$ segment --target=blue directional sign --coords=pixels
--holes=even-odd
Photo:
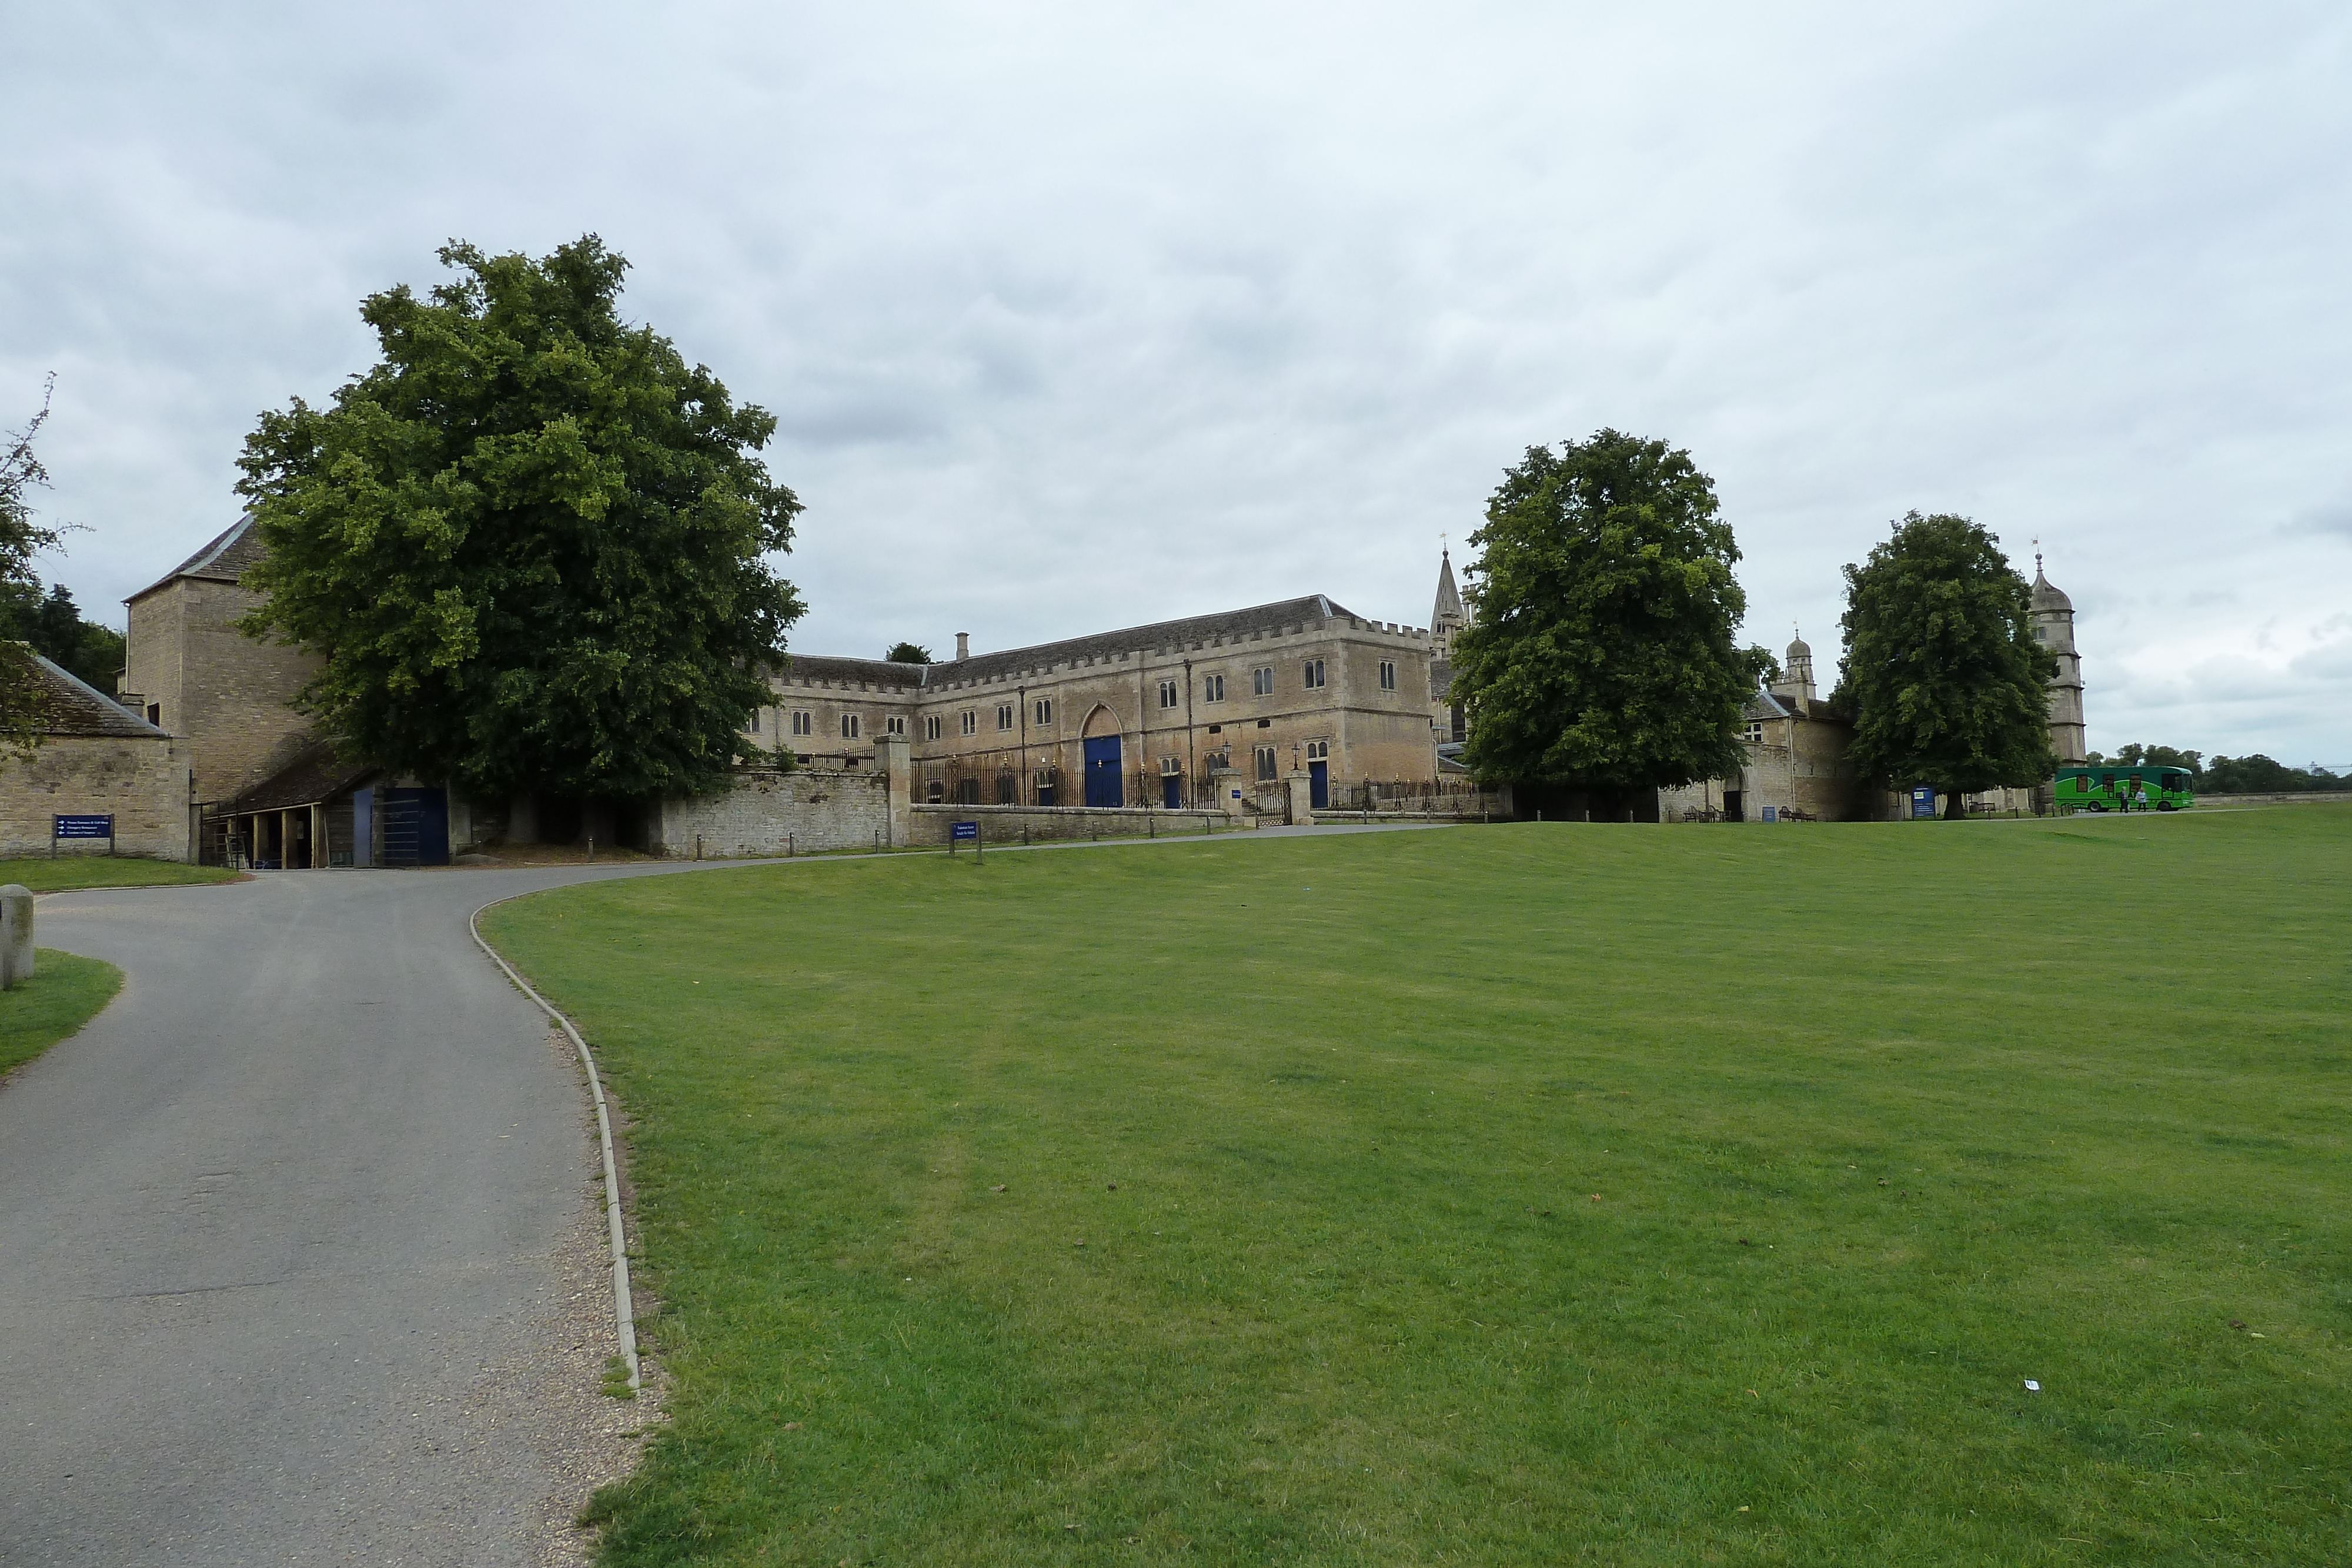
[[[1915,787],[1912,790],[1912,815],[1915,819],[1932,818],[1936,815],[1935,790],[1930,787]]]
[[[114,818],[110,814],[80,815],[57,814],[54,818],[53,836],[58,840],[79,839],[112,839]]]
[[[975,821],[956,821],[951,824],[951,839],[955,841],[977,841],[980,835],[979,822]]]

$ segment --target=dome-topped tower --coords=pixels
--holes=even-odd
[[[1774,695],[1796,699],[1809,706],[1817,700],[1811,647],[1802,640],[1801,631],[1787,647],[1781,676],[1771,684],[1769,689]]]
[[[2069,597],[2048,580],[2042,570],[2042,556],[2037,547],[2035,557],[2037,569],[2028,605],[2033,639],[2058,659],[2048,695],[2051,745],[2061,766],[2082,764],[2087,758],[2083,678],[2074,640],[2074,612]]]

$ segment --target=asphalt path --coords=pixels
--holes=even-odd
[[[530,1364],[558,1278],[552,1247],[597,1194],[601,1174],[578,1071],[547,1045],[549,1024],[472,944],[466,916],[490,899],[569,883],[681,868],[638,866],[577,870],[274,873],[233,885],[58,894],[37,901],[38,942],[112,961],[126,973],[123,993],[90,1026],[0,1087],[0,1563],[53,1564],[331,1563],[499,1564],[533,1563],[557,1465],[501,1385]]]
[[[0,1086],[0,1563],[121,1567],[188,1563],[522,1564],[539,1562],[562,1458],[533,1423],[527,1385],[560,1282],[554,1246],[598,1201],[601,1174],[583,1083],[538,1012],[472,944],[467,916],[493,899],[583,881],[725,867],[643,863],[608,868],[267,873],[240,884],[54,894],[37,904],[38,943],[103,958],[124,970],[124,990],[95,1021]],[[1238,834],[1242,840],[1369,830],[1338,826]]]

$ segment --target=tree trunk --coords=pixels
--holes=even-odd
[[[1965,811],[1961,793],[1956,789],[1947,791],[1944,819],[1948,821],[1965,820]]]

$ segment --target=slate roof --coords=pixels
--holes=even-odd
[[[245,570],[260,560],[267,551],[254,528],[254,514],[247,512],[230,527],[156,582],[132,595],[126,602],[137,600],[179,578],[191,577],[234,582],[240,580]]]
[[[42,712],[41,733],[47,736],[78,737],[169,738],[164,732],[42,655],[32,654],[38,690],[36,700]]]
[[[324,801],[354,788],[380,770],[372,766],[352,764],[338,759],[331,744],[319,741],[307,747],[278,772],[238,795],[218,810],[226,814],[289,809]]]
[[[1341,618],[1361,620],[1324,595],[1317,594],[1244,609],[1150,624],[924,665],[895,664],[881,661],[792,655],[787,659],[789,672],[794,678],[861,681],[904,689],[936,690],[955,685],[1115,658],[1121,653],[1182,648],[1247,639],[1252,633],[1278,635],[1285,627],[1302,628]]]

